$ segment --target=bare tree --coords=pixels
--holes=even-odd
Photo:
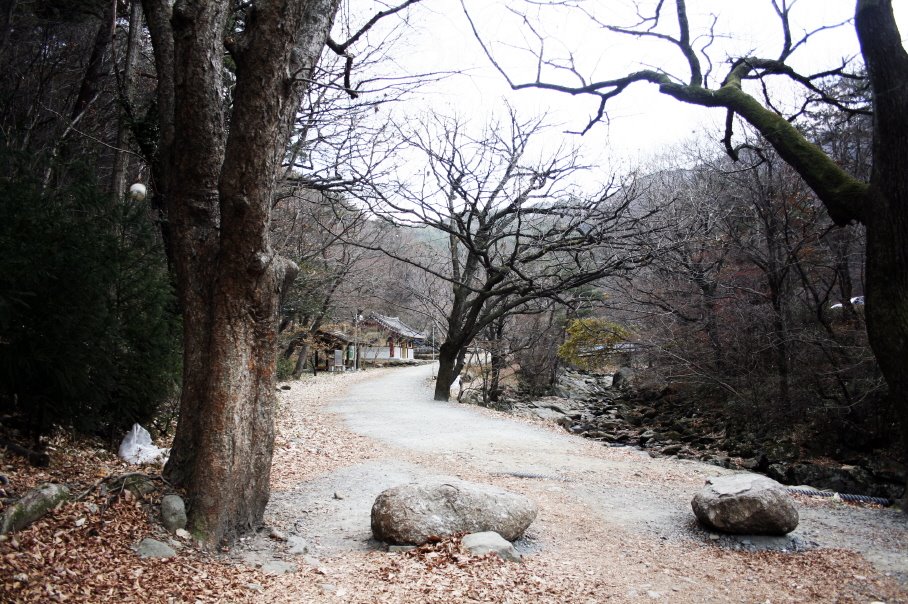
[[[506,122],[489,127],[481,136],[473,137],[461,121],[439,118],[407,135],[408,146],[422,154],[427,162],[419,177],[373,189],[369,203],[378,215],[398,225],[418,229],[427,228],[441,240],[434,258],[418,258],[390,252],[394,257],[417,266],[452,285],[444,343],[440,348],[435,400],[448,400],[451,384],[461,372],[467,347],[480,333],[502,317],[540,298],[558,298],[561,294],[611,274],[635,266],[641,259],[632,248],[633,230],[625,212],[633,196],[633,188],[611,189],[588,197],[569,182],[582,168],[574,152],[562,151],[548,157],[534,158],[531,142],[543,127],[540,119],[522,121],[511,111]]]
[[[70,5],[47,6],[43,4],[9,2],[4,4],[0,49],[0,127],[5,148],[30,159],[36,173],[42,174],[45,189],[50,188],[56,181],[65,182],[65,165],[75,158],[98,158],[101,171],[107,168],[106,159],[115,142],[115,132],[109,125],[116,122],[117,107],[111,94],[114,87],[113,70],[118,34],[116,4],[102,0],[93,0]]]
[[[275,235],[280,235],[282,253],[299,265],[301,269],[297,278],[283,298],[281,328],[290,338],[284,347],[283,356],[289,359],[299,350],[292,376],[299,377],[305,370],[309,345],[317,332],[327,322],[331,321],[339,308],[350,306],[348,301],[368,278],[381,254],[369,250],[363,245],[374,244],[381,237],[382,225],[369,222],[364,212],[339,199],[337,194],[328,194],[310,190],[308,198],[299,196],[283,197],[276,212]],[[363,306],[354,302],[354,308]]]
[[[908,178],[902,164],[908,152],[908,119],[904,108],[908,105],[908,56],[895,20],[892,0],[856,0],[854,24],[872,92],[874,144],[869,178],[845,171],[826,150],[810,142],[793,122],[809,108],[824,104],[848,113],[870,113],[870,109],[830,94],[824,83],[833,78],[855,79],[860,77],[846,61],[839,66],[814,73],[799,73],[790,59],[817,33],[844,24],[830,24],[797,36],[790,19],[797,0],[770,0],[782,34],[782,44],[776,57],[745,56],[733,57],[721,81],[712,77],[717,66],[709,56],[716,18],[709,19],[698,31],[692,24],[686,0],[657,1],[638,7],[638,21],[629,25],[613,24],[589,11],[585,13],[604,31],[663,44],[683,62],[686,73],[678,78],[659,68],[644,68],[629,74],[603,76],[581,73],[571,55],[563,59],[548,57],[542,36],[536,51],[537,76],[534,81],[518,82],[511,79],[484,44],[488,56],[515,89],[535,88],[596,97],[600,105],[588,128],[606,116],[607,103],[635,83],[655,84],[660,93],[685,103],[726,111],[725,149],[732,158],[737,158],[741,150],[732,137],[736,116],[751,124],[814,191],[837,226],[860,222],[867,229],[866,284],[866,315],[870,342],[897,406],[904,440],[904,457],[908,460],[908,217]],[[801,87],[805,94],[803,105],[788,116],[778,108],[766,80],[781,77]],[[550,5],[586,10],[584,3],[551,1]],[[744,88],[748,82],[758,83],[754,95]]]
[[[614,284],[620,299],[648,310],[642,316],[654,321],[665,320],[688,326],[705,334],[711,355],[701,372],[721,371],[724,360],[717,309],[726,295],[720,276],[729,258],[730,248],[723,228],[729,209],[723,208],[721,202],[728,188],[716,171],[702,168],[688,169],[672,168],[661,170],[642,179],[647,185],[640,201],[652,210],[652,221],[657,224],[641,242],[653,256],[655,261],[631,277],[626,288],[620,280]]]
[[[647,185],[643,199],[663,209],[651,219],[666,225],[645,241],[654,254],[654,261],[630,277],[627,288],[615,289],[609,302],[613,312],[623,312],[635,323],[635,336],[650,346],[656,365],[653,370],[702,400],[711,402],[731,432],[794,434],[799,438],[811,438],[838,447],[824,432],[839,433],[846,424],[852,433],[873,435],[880,442],[888,442],[886,431],[872,432],[890,415],[889,406],[879,399],[879,375],[862,332],[862,307],[854,306],[850,313],[839,304],[833,306],[841,270],[856,272],[852,262],[842,261],[841,250],[825,241],[833,228],[820,203],[794,171],[754,138],[750,150],[741,152],[747,166],[698,149],[694,161],[681,155],[682,168],[664,169],[639,180]]]

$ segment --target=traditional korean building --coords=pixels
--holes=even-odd
[[[373,313],[359,324],[360,340],[362,342],[361,359],[366,362],[389,359],[408,360],[413,360],[416,347],[423,344],[426,339],[426,335],[405,324],[397,317],[391,317]]]

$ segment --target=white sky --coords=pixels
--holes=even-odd
[[[545,113],[564,130],[582,130],[598,104],[598,99],[541,91],[512,91],[487,60],[470,29],[458,0],[425,0],[410,10],[408,37],[392,51],[402,71],[410,73],[447,70],[464,72],[432,85],[396,114],[397,120],[427,112],[456,113],[484,123],[506,100],[527,116]],[[577,11],[542,9],[520,0],[465,0],[471,15],[498,59],[516,81],[531,81],[535,67],[533,56],[518,49],[537,43],[508,7],[529,13],[530,20],[547,38],[547,50],[562,56],[571,51],[584,75],[598,80],[616,77],[641,68],[664,67],[682,77],[686,76],[678,51],[662,42],[656,44],[602,31]],[[567,137],[582,145],[589,160],[608,164],[616,170],[652,155],[659,155],[676,143],[707,132],[718,132],[724,122],[724,111],[691,107],[660,95],[654,86],[640,83],[609,103],[611,124],[598,126],[581,138],[571,134],[555,135],[550,144],[558,145]],[[688,0],[692,29],[702,32],[714,13],[720,16],[716,31],[723,36],[713,46],[714,78],[722,79],[725,57],[746,54],[775,58],[781,47],[781,32],[769,0]],[[847,25],[837,30],[820,33],[796,54],[792,63],[806,71],[831,67],[859,51],[853,26]],[[799,0],[791,12],[796,40],[805,30],[845,20],[853,15],[853,0]],[[611,24],[628,25],[634,23],[631,0],[579,0]],[[371,0],[353,0],[352,21],[359,21],[372,13],[377,3]],[[672,27],[674,2],[667,0],[662,19]],[[907,9],[900,7],[903,34],[908,34]],[[642,0],[641,5],[653,6],[652,0]],[[675,34],[670,26],[665,32]]]

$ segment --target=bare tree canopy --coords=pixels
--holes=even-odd
[[[568,149],[538,156],[531,143],[544,127],[541,119],[522,120],[511,110],[506,119],[475,136],[461,120],[436,118],[404,134],[407,146],[421,154],[425,161],[422,177],[411,177],[373,188],[366,200],[375,214],[398,225],[428,230],[437,244],[432,255],[417,257],[383,248],[397,259],[413,264],[453,286],[445,338],[440,350],[440,364],[435,399],[447,401],[449,388],[462,369],[466,348],[480,332],[498,319],[540,298],[559,298],[567,292],[615,272],[629,269],[642,261],[633,244],[637,233],[627,211],[634,194],[633,186],[608,188],[595,194],[586,194],[570,180],[584,169],[576,153]]]
[[[853,22],[872,94],[874,133],[872,167],[869,181],[847,172],[831,156],[828,149],[812,143],[796,125],[796,118],[807,108],[821,103],[847,113],[865,113],[869,110],[828,93],[830,80],[859,80],[858,66],[846,60],[838,67],[815,73],[798,72],[790,59],[817,33],[843,24],[829,24],[799,36],[793,28],[791,16],[797,0],[769,0],[777,17],[782,43],[775,56],[731,56],[720,79],[712,77],[717,66],[708,54],[714,37],[711,23],[692,24],[689,9],[697,0],[662,0],[638,3],[638,20],[630,25],[611,23],[588,8],[590,3],[579,1],[531,3],[582,12],[604,31],[629,36],[639,41],[658,41],[682,58],[687,71],[684,77],[673,76],[658,66],[603,78],[579,72],[570,53],[567,58],[548,56],[544,38],[536,34],[536,78],[531,81],[516,81],[501,67],[486,43],[482,48],[514,89],[546,89],[573,95],[591,95],[599,99],[599,109],[587,128],[607,116],[608,102],[636,83],[652,83],[660,93],[688,104],[721,109],[726,112],[726,133],[722,140],[729,155],[735,159],[741,147],[734,145],[732,129],[738,116],[754,127],[817,194],[834,223],[842,225],[855,221],[866,226],[868,239],[866,309],[870,342],[900,413],[905,450],[908,459],[908,179],[902,166],[908,150],[908,56],[894,17],[892,0],[857,0]],[[779,76],[801,87],[804,99],[803,108],[788,115],[776,107],[768,79]],[[527,19],[528,39],[534,39],[534,25]],[[484,42],[476,23],[472,25],[479,41]]]

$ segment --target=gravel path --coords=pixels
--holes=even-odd
[[[290,540],[250,539],[235,553],[243,561],[284,572],[265,588],[269,601],[420,602],[651,602],[908,602],[908,523],[900,512],[798,497],[801,526],[787,538],[716,538],[695,525],[689,502],[706,477],[728,472],[711,465],[665,458],[653,459],[638,450],[609,448],[565,433],[560,428],[524,421],[482,409],[431,401],[431,364],[412,368],[376,370],[353,375],[330,375],[295,383],[282,396],[273,478],[273,496],[265,519]],[[376,495],[389,486],[427,477],[453,477],[496,485],[528,495],[538,502],[541,512],[519,547],[529,554],[524,565],[480,559],[448,565],[384,552],[369,531],[369,511]]]

